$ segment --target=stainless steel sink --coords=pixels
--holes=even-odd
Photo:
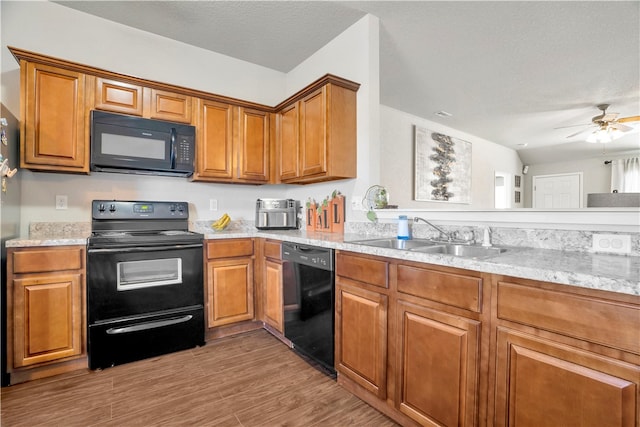
[[[474,258],[481,258],[498,255],[507,251],[505,248],[493,247],[472,246],[456,244],[439,244],[441,245],[427,246],[422,246],[414,248],[413,251],[417,252],[446,254],[463,257]]]
[[[380,238],[378,239],[365,240],[346,242],[349,243],[384,248],[410,250],[420,247],[437,245],[437,243],[430,240],[424,239],[401,240],[396,238]]]
[[[373,239],[346,242],[348,243],[390,249],[396,249],[427,253],[442,254],[471,258],[483,258],[498,255],[507,251],[507,248],[495,247],[486,247],[471,245],[438,242],[426,239],[422,239],[402,240],[394,238],[379,238]]]

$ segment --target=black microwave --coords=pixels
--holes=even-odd
[[[195,127],[190,125],[125,115],[93,110],[91,114],[91,155],[90,169],[94,171],[176,176],[191,176],[194,171],[195,137]]]

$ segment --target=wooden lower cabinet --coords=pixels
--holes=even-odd
[[[7,343],[8,371],[11,375],[11,383],[48,376],[86,366],[85,325],[85,246],[67,246],[44,248],[8,249],[7,266],[8,275],[7,290],[7,308],[8,314]]]
[[[283,272],[282,262],[267,258],[265,262],[264,291],[264,321],[271,326],[277,331],[284,335],[283,288],[282,276]]]
[[[387,322],[388,300],[387,296],[380,293],[338,283],[336,290],[336,367],[340,374],[344,375],[382,400],[386,397],[387,357]]]
[[[497,276],[494,286],[495,306],[492,322],[495,329],[495,392],[494,413],[489,425],[502,426],[610,426],[623,427],[640,425],[640,297],[571,287],[543,282]]]
[[[604,426],[635,427],[639,425],[638,407],[640,388],[640,367],[638,366],[512,330],[499,328],[497,335],[497,370],[495,426],[515,426],[520,427],[561,426],[599,427]]]
[[[397,342],[397,409],[422,425],[465,426],[474,426],[478,423],[476,410],[478,390],[480,322],[419,306],[403,301],[398,301]]]
[[[207,328],[213,328],[254,319],[254,274],[253,239],[223,239],[221,240],[211,240],[207,242],[205,279],[206,285],[205,289],[207,318]]]

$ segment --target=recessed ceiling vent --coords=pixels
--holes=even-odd
[[[453,116],[452,114],[443,110],[442,110],[435,113],[434,114],[440,117],[445,118],[449,118]]]

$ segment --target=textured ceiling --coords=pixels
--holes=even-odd
[[[610,112],[619,112],[621,117],[640,114],[640,2],[634,1],[543,1],[535,2],[503,1],[491,2],[381,1],[377,2],[339,1],[164,1],[58,1],[63,5],[120,23],[283,72],[289,71],[369,12],[380,19],[380,87],[382,104],[419,116],[518,150],[524,163],[531,164],[608,155],[640,149],[639,122],[637,131],[607,145],[584,143],[585,136],[565,138],[583,128],[566,126],[590,124],[591,117],[599,113],[595,104],[611,103]],[[443,119],[433,114],[442,109],[454,116]]]

